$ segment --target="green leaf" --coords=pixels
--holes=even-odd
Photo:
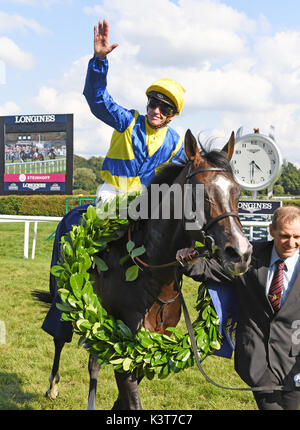
[[[139,267],[135,265],[130,267],[126,270],[125,277],[126,275],[126,281],[131,282],[137,279],[139,270]]]
[[[93,259],[97,267],[97,270],[99,274],[104,271],[107,271],[108,269],[108,267],[104,261],[104,260],[99,257],[95,255],[94,255]]]
[[[85,331],[91,329],[92,325],[87,319],[79,319],[76,323],[77,328],[81,331]]]
[[[169,375],[170,371],[168,364],[166,364],[166,365],[162,367],[160,374],[158,376],[159,379],[163,379],[167,377]]]
[[[182,338],[183,340],[184,335],[183,334],[178,328],[174,327],[171,327],[167,328],[167,331],[169,331],[173,333],[175,335],[176,339],[180,341]]]
[[[135,246],[135,243],[134,242],[130,240],[130,241],[127,242],[126,246],[128,253],[132,253],[131,252]]]
[[[208,316],[208,312],[207,308],[204,308],[203,312],[202,313],[202,319],[205,320],[206,320]]]
[[[118,354],[122,354],[124,349],[122,346],[123,344],[122,342],[118,342],[113,345],[113,346],[115,350]]]
[[[62,274],[63,271],[64,273],[64,268],[61,266],[57,265],[53,265],[50,271],[53,276],[58,277]]]
[[[94,206],[90,205],[91,206],[88,206],[86,214],[86,218],[93,221],[94,220],[96,219],[96,208]]]
[[[216,340],[217,341],[212,341],[211,344],[212,348],[218,350],[221,348],[221,344]]]
[[[188,349],[184,349],[178,353],[175,358],[176,360],[184,362],[190,357],[191,351]]]
[[[146,250],[144,246],[140,246],[142,247],[139,247],[135,249],[131,252],[131,257],[134,258],[139,256],[145,253]]]
[[[110,363],[114,365],[122,364],[124,360],[122,359],[124,358],[117,358],[119,359],[114,359],[110,360]]]
[[[131,331],[128,326],[125,325],[121,320],[117,320],[117,327],[120,331],[122,335],[128,338],[131,338],[133,336]]]
[[[81,288],[83,285],[84,278],[83,274],[79,273],[74,273],[76,274],[72,274],[70,278],[70,284],[72,288],[81,289]]]
[[[67,298],[70,293],[69,290],[68,290],[64,288],[60,288],[59,290],[58,288],[58,294],[59,294],[62,301],[65,302],[66,302]]]
[[[70,278],[70,283],[72,290],[73,293],[78,300],[82,299],[81,298],[82,292],[82,287],[84,278],[82,274],[78,273],[74,274],[72,274]]]
[[[73,310],[73,309],[69,304],[65,303],[56,303],[56,307],[60,310],[64,312],[69,312]]]
[[[61,316],[61,320],[64,321],[73,321],[74,319],[69,313],[65,313],[63,312]]]
[[[129,371],[131,363],[132,363],[132,359],[128,357],[123,361],[123,368],[125,372],[128,371]]]
[[[63,249],[67,256],[68,256],[72,257],[73,255],[73,250],[71,244],[69,242],[65,242],[63,246]]]

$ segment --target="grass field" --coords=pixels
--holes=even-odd
[[[45,241],[56,228],[56,223],[39,223],[38,228],[36,255],[34,260],[23,258],[24,223],[0,223],[0,255],[1,259],[0,274],[0,320],[6,329],[5,343],[0,344],[0,410],[86,410],[89,381],[87,367],[88,354],[84,349],[78,348],[76,335],[71,344],[66,344],[62,354],[60,372],[61,377],[59,397],[53,401],[46,399],[44,394],[48,387],[48,379],[52,364],[54,350],[52,338],[40,329],[46,311],[31,298],[31,290],[38,289],[48,290],[49,268],[53,241]],[[142,381],[139,390],[143,408],[147,410],[252,410],[257,409],[252,394],[248,392],[228,391],[217,388],[206,382],[196,367],[162,380]],[[233,361],[212,356],[207,358],[203,364],[205,371],[220,384],[238,387],[245,386],[233,370]],[[110,410],[117,395],[112,369],[106,366],[101,369],[98,381],[97,410]],[[198,287],[194,282],[185,278],[183,291],[191,313],[195,304],[195,297]],[[180,326],[186,332],[183,321]]]

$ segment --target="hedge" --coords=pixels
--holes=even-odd
[[[85,198],[83,197],[60,195],[33,195],[27,196],[12,195],[8,196],[0,196],[0,214],[15,215],[25,215],[48,216],[64,216],[66,208],[66,197],[77,197],[77,199],[68,201],[74,206],[79,206],[79,198]]]
[[[300,208],[300,199],[296,199],[297,198],[293,199],[280,199],[278,200],[282,200],[283,204],[283,206],[299,206]]]

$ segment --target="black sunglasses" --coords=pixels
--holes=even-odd
[[[172,115],[176,113],[176,109],[175,108],[171,106],[152,97],[151,96],[148,100],[148,105],[147,105],[149,108],[154,109],[157,107],[159,107],[163,115],[167,116]]]

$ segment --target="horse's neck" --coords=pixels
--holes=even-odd
[[[149,220],[145,225],[144,235],[145,241],[144,245],[146,249],[146,253],[150,264],[167,264],[175,259],[177,250],[190,245],[190,240],[183,228],[182,221],[180,220]]]
[[[152,264],[165,264],[174,260],[176,256],[176,252],[180,249],[191,245],[191,240],[185,231],[183,219],[176,219],[175,213],[176,198],[172,193],[168,193],[160,200],[158,209],[156,200],[153,208],[152,205],[152,189],[150,193],[151,198],[148,202],[149,210],[150,210],[149,219],[145,222],[143,236],[145,240],[145,245],[147,256],[151,263]],[[184,169],[174,182],[174,184],[179,185],[183,189],[186,173]],[[158,212],[160,214],[160,219],[155,219],[153,219],[152,209],[156,217]],[[170,219],[161,219],[162,216],[167,216]],[[169,207],[169,210],[166,215],[164,210]],[[167,203],[163,198],[170,199]]]

